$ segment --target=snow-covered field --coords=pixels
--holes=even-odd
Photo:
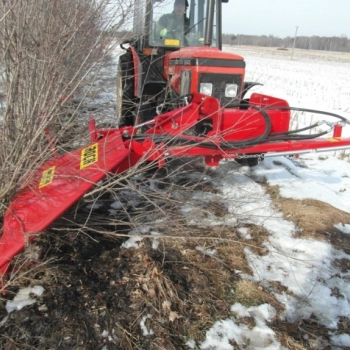
[[[252,271],[251,275],[236,271],[243,279],[253,281],[268,290],[274,281],[283,286],[283,291],[276,290],[272,292],[285,309],[281,317],[288,322],[312,318],[328,329],[329,343],[316,338],[314,349],[344,349],[350,346],[350,330],[337,334],[338,322],[341,317],[350,319],[350,271],[336,266],[335,261],[350,260],[350,256],[340,247],[335,247],[329,242],[298,236],[299,228],[293,221],[288,221],[274,205],[260,181],[265,180],[270,186],[279,185],[279,196],[294,199],[314,199],[327,203],[350,214],[350,165],[348,157],[339,158],[339,154],[330,153],[302,155],[297,161],[283,157],[270,157],[254,168],[240,167],[234,162],[224,162],[209,175],[217,190],[212,196],[225,205],[229,212],[222,217],[194,217],[204,200],[208,200],[208,192],[195,191],[191,199],[184,203],[182,211],[190,224],[202,227],[220,225],[235,226],[239,223],[241,237],[248,243],[245,249],[246,259]],[[225,47],[224,49],[244,56],[247,63],[246,81],[259,81],[265,85],[254,90],[286,99],[293,107],[303,107],[337,113],[350,119],[350,55],[295,52],[291,61],[291,52],[245,47]],[[268,325],[276,316],[276,310],[270,304],[248,307],[236,303],[231,306],[231,317],[216,322],[206,333],[206,339],[200,343],[188,338],[187,343],[188,349],[210,349],[226,350],[236,349],[229,341],[234,339],[240,349],[284,349],[274,331]],[[268,233],[264,243],[265,255],[257,255],[249,246],[250,237],[248,224],[255,224],[264,227]],[[333,227],[339,230],[346,240],[350,242],[350,222],[339,222]],[[101,90],[98,103],[111,103],[111,97],[114,92]],[[140,240],[132,238],[123,245],[124,249],[138,246]],[[240,320],[245,317],[251,317],[256,325],[250,328]],[[14,300],[7,308],[15,313],[16,306]],[[215,248],[209,252],[198,246],[206,254],[216,255]],[[146,330],[144,337],[153,336],[153,330]],[[143,318],[139,328],[144,331],[145,323]],[[348,125],[344,133],[350,134]],[[146,231],[151,232],[153,227],[148,227]],[[21,298],[21,307],[25,304]],[[308,121],[298,121],[303,124]]]
[[[262,50],[246,47],[241,47],[229,46],[224,48],[225,51],[231,51],[243,56],[246,62],[246,81],[257,81],[265,85],[257,91],[286,99],[291,106],[323,110],[338,113],[346,117],[350,118],[350,54],[334,53],[333,54],[314,51],[308,52],[304,50],[295,50],[291,59],[291,50],[287,51],[272,49],[266,50]]]

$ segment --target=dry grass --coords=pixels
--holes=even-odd
[[[246,244],[240,241],[234,230],[219,228],[199,230],[188,227],[188,233],[192,239],[159,239],[161,248],[156,251],[150,249],[151,242],[144,241],[139,249],[133,253],[129,251],[123,254],[124,259],[132,260],[133,269],[129,272],[134,278],[124,280],[131,288],[129,292],[132,297],[132,310],[138,310],[139,319],[146,313],[152,313],[151,317],[147,320],[149,329],[153,330],[157,336],[152,341],[153,349],[182,349],[183,345],[174,343],[174,339],[169,338],[169,330],[175,334],[180,334],[186,339],[193,339],[201,342],[204,338],[204,331],[212,326],[215,321],[231,317],[230,306],[237,301],[247,306],[269,303],[279,312],[283,312],[283,308],[272,295],[253,282],[241,280],[235,271],[238,270],[250,274],[250,270],[246,263],[243,250]],[[217,251],[214,255],[204,253],[210,252],[214,247]],[[248,320],[244,321],[252,327],[255,325]],[[219,236],[222,240],[214,241],[215,236]],[[198,247],[204,248],[204,252],[198,249]]]
[[[276,300],[271,294],[265,291],[262,287],[251,281],[245,280],[241,280],[236,283],[235,288],[235,295],[236,301],[247,307],[260,305],[261,304],[268,303],[276,309],[278,313],[282,312],[284,309]]]
[[[299,233],[300,237],[307,238],[313,238],[323,240],[328,238],[331,233],[336,232],[334,225],[343,222],[350,222],[350,214],[336,208],[335,208],[327,203],[312,199],[297,200],[288,198],[284,198],[279,195],[279,186],[270,186],[265,183],[265,188],[273,200],[275,206],[283,212],[286,219],[292,221],[301,229]]]

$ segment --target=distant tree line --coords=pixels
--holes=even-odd
[[[298,36],[296,39],[295,48],[310,50],[336,51],[341,52],[350,52],[350,39],[345,36],[335,37],[326,37],[314,36],[310,37],[304,36]],[[223,34],[223,44],[234,45],[247,45],[269,47],[274,47],[289,48],[293,47],[294,37],[279,38],[272,35],[267,36],[265,35],[260,36],[237,34],[238,35],[230,34]]]
[[[255,35],[233,34],[223,34],[223,44],[230,45],[242,45],[255,46],[270,47],[291,48],[293,47],[294,37],[290,37],[282,38],[271,35],[267,36],[265,35],[259,36]],[[304,36],[297,36],[295,46],[295,48],[310,50],[335,51],[338,52],[350,52],[350,38],[348,38],[345,36],[336,37]],[[120,30],[117,34],[118,40],[124,40],[132,37],[132,31],[124,30]]]

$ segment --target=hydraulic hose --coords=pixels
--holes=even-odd
[[[318,126],[319,126],[319,123],[315,123],[315,124],[299,129],[295,130],[291,130],[286,132],[279,132],[271,133],[270,136],[287,135],[289,135],[295,133],[309,130]]]
[[[297,111],[314,113],[319,114],[321,114],[337,118],[341,120],[346,123],[349,123],[350,125],[350,121],[347,119],[346,118],[334,113],[317,110],[311,109],[301,108],[297,107],[277,106],[268,106],[264,108],[267,110],[275,110],[273,109],[284,110]]]

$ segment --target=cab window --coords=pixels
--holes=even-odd
[[[203,0],[162,0],[154,0],[152,9],[149,38],[149,45],[154,46],[169,47],[202,46],[204,43],[204,35],[206,8],[207,1]],[[213,39],[213,46],[216,46],[215,37]]]

